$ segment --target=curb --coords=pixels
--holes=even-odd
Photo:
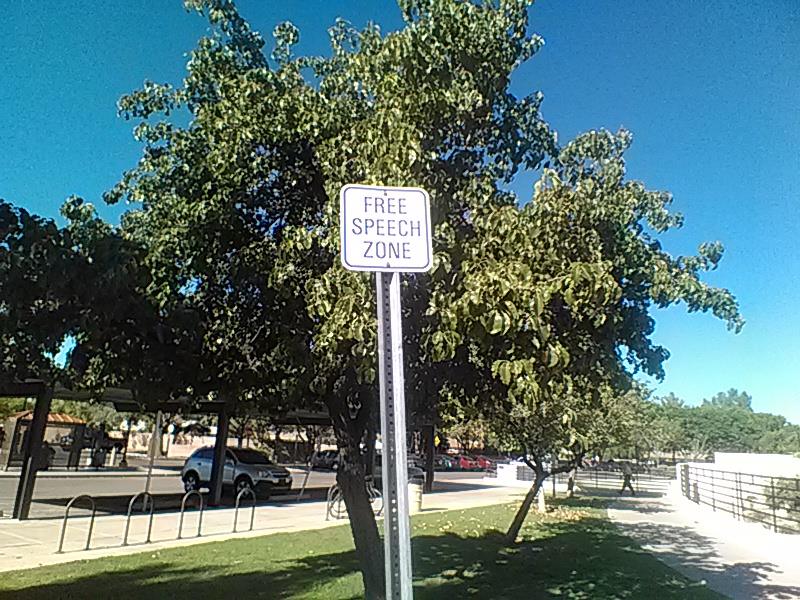
[[[92,471],[90,472],[72,471],[59,473],[41,472],[37,472],[37,479],[64,479],[90,477],[88,478],[103,477],[129,478],[138,477],[147,477],[147,471],[125,472],[116,472]],[[153,472],[150,477],[180,477],[180,472]],[[18,480],[21,475],[19,472],[1,472],[0,479],[11,479]]]

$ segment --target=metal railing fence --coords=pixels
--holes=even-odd
[[[621,491],[624,477],[619,467],[603,465],[602,467],[582,467],[576,471],[575,482],[581,489],[608,491]],[[666,471],[648,471],[634,464],[635,469],[632,475],[632,484],[636,493],[644,492],[648,493],[667,494],[670,482],[675,479],[674,470]],[[554,492],[557,485],[568,483],[569,473],[561,473],[549,476],[543,485],[547,489],[552,485]],[[517,465],[517,480],[522,481],[534,481],[534,471],[526,465]]]
[[[581,488],[611,491],[620,491],[625,477],[620,469],[615,469],[592,467],[578,469],[576,476],[576,482]],[[632,473],[631,482],[636,493],[647,493],[666,494],[669,488],[669,483],[675,479],[674,475],[669,476],[662,472],[637,469]]]
[[[730,514],[741,520],[759,523],[779,533],[800,533],[800,478],[794,478],[734,472],[702,467],[690,464],[683,464],[680,469],[681,491],[684,496],[699,505],[709,506],[713,510]]]

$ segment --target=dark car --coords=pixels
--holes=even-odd
[[[434,458],[434,468],[437,470],[442,470],[449,471],[455,469],[455,462],[453,457],[446,455],[436,455]]]
[[[328,470],[335,470],[338,468],[339,460],[339,454],[338,450],[323,450],[312,456],[311,463],[311,469]]]
[[[409,459],[407,461],[407,474],[408,482],[421,485],[425,482],[425,471],[414,464],[413,460]],[[375,453],[375,464],[373,474],[375,484],[379,489],[382,484],[382,455]]]

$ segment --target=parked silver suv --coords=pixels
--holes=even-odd
[[[225,462],[223,474],[223,485],[232,486],[236,494],[246,488],[252,489],[260,498],[267,499],[275,491],[289,491],[292,484],[292,477],[288,470],[271,462],[264,453],[251,449],[228,447],[225,453]],[[195,451],[185,462],[181,474],[185,491],[196,490],[210,485],[214,447],[204,447]]]

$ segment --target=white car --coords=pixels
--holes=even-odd
[[[267,499],[275,491],[287,491],[291,489],[292,477],[288,470],[275,464],[262,452],[251,449],[228,447],[225,452],[225,461],[223,473],[223,486],[232,486],[236,494],[247,488],[252,489],[260,498]],[[214,448],[209,446],[196,450],[186,461],[181,472],[185,490],[188,491],[210,486]]]

